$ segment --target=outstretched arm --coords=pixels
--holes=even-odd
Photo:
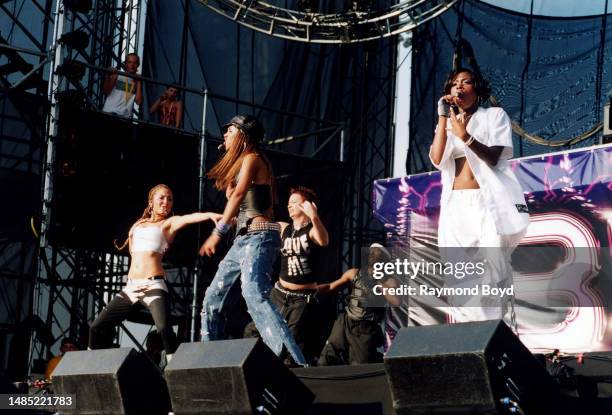
[[[323,294],[333,293],[335,292],[344,285],[354,279],[357,274],[358,274],[359,270],[358,268],[353,268],[344,272],[342,276],[336,280],[330,283],[321,284],[317,285],[317,292]]]
[[[173,234],[184,227],[188,225],[194,224],[210,220],[212,220],[216,223],[220,219],[222,215],[217,213],[211,212],[197,212],[195,213],[178,216],[173,216],[169,218],[170,226],[169,234]]]

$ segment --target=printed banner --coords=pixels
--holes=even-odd
[[[523,343],[533,351],[541,352],[557,349],[570,353],[612,350],[612,266],[610,259],[612,208],[612,144],[590,148],[511,160],[511,165],[524,189],[531,221],[526,235],[512,255],[512,266],[514,305],[511,315]],[[398,178],[379,180],[374,185],[374,213],[387,229],[387,244],[395,250],[401,250],[413,257],[419,252],[420,261],[429,258],[440,258],[437,239],[441,187],[439,171]],[[400,326],[451,323],[458,321],[448,310],[450,304],[421,302],[408,300],[400,307],[390,308],[385,321],[385,332],[389,343]],[[443,282],[433,281],[433,285],[444,286]]]

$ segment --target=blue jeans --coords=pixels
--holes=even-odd
[[[223,321],[221,314],[224,309],[233,307],[238,299],[236,295],[232,295],[235,291],[231,289],[239,278],[244,298],[249,312],[264,342],[278,357],[281,353],[284,345],[297,364],[305,365],[306,361],[301,351],[291,334],[286,323],[276,308],[269,299],[271,288],[271,276],[275,259],[281,244],[279,232],[274,231],[258,231],[236,237],[232,246],[220,264],[216,274],[205,294],[202,311],[202,330],[201,335],[202,341],[218,340],[223,338]]]

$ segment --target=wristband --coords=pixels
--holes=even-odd
[[[230,232],[231,227],[230,225],[222,221],[219,221],[216,226],[215,229],[215,230],[219,232],[220,235],[225,235]]]
[[[443,98],[438,99],[437,108],[437,112],[439,116],[448,117],[446,118],[450,117],[450,106],[448,102]]]
[[[212,231],[212,235],[213,234],[221,238],[224,238],[225,236],[226,235],[222,233],[216,228],[215,227]]]
[[[469,147],[475,140],[475,138],[474,137],[470,135],[469,139],[465,142],[465,145]]]

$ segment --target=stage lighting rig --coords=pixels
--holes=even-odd
[[[81,80],[85,75],[86,67],[84,63],[78,61],[72,60],[65,60],[64,63],[57,67],[55,71],[58,75],[63,76],[71,81],[77,82]]]
[[[343,13],[321,13],[315,12],[318,1],[300,0],[296,3],[297,10],[288,9],[257,0],[198,0],[207,8],[237,23],[254,30],[273,36],[285,39],[313,43],[353,43],[393,36],[413,29],[419,25],[438,16],[455,5],[458,0],[400,0],[395,4],[381,10],[374,10],[372,0],[352,0]]]
[[[77,30],[75,31],[69,32],[62,35],[59,41],[64,44],[70,48],[80,51],[84,51],[89,45],[90,37],[87,33],[81,30]]]

